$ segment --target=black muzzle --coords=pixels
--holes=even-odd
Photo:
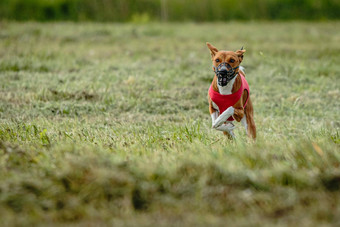
[[[230,81],[231,80],[237,75],[236,69],[237,69],[240,67],[238,66],[234,68],[233,68],[228,64],[225,62],[217,66],[218,67],[212,66],[214,67],[214,71],[216,75],[218,78],[218,85],[222,86],[226,86]]]

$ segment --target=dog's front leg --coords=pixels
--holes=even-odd
[[[216,128],[216,130],[226,132],[232,137],[230,138],[235,138],[235,136],[233,132],[233,129],[236,127],[231,123],[227,123],[229,124],[223,124],[220,126]]]
[[[228,124],[223,124],[216,128],[215,129],[219,131],[226,132],[233,138],[235,138],[235,136],[232,130],[236,127],[231,123]],[[218,117],[218,111],[216,111],[211,114],[212,124],[213,127],[215,123],[215,122]]]
[[[215,120],[213,124],[213,128],[217,128],[223,124],[226,120],[234,114],[234,108],[232,106],[227,109]]]
[[[211,113],[212,126],[214,129],[214,126],[215,122],[218,117],[219,112],[218,111],[214,111],[216,112]]]
[[[210,96],[208,96],[209,106],[209,111],[211,116],[212,124],[213,129],[214,127],[215,122],[219,115],[219,111],[213,108],[212,99],[211,101]]]
[[[213,108],[211,100],[209,96],[209,111],[211,115],[212,123],[212,127],[217,130],[220,131],[222,131],[230,135],[231,138],[235,138],[233,131],[232,130],[236,127],[232,124],[223,124],[223,123],[218,127],[214,127],[215,124],[217,119],[219,118],[219,111]],[[230,117],[226,118],[227,119]]]

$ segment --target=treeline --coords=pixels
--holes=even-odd
[[[16,20],[20,21],[27,20],[47,21],[56,20],[87,21],[117,21],[115,22],[140,21],[211,21],[248,20],[258,19],[263,20],[292,20],[296,19],[305,20],[325,20],[340,19],[340,0],[0,0],[0,19]]]

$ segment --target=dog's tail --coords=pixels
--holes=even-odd
[[[245,107],[246,118],[247,126],[247,132],[248,136],[251,136],[254,140],[256,137],[256,128],[254,120],[254,112],[252,102],[250,98],[249,96],[247,104]]]

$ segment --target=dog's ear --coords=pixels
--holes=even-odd
[[[240,64],[243,60],[244,54],[244,53],[247,51],[243,49],[243,46],[241,49],[236,51],[235,53],[236,53],[239,59]]]
[[[206,44],[210,50],[211,54],[212,59],[218,51],[219,50],[208,42]]]

